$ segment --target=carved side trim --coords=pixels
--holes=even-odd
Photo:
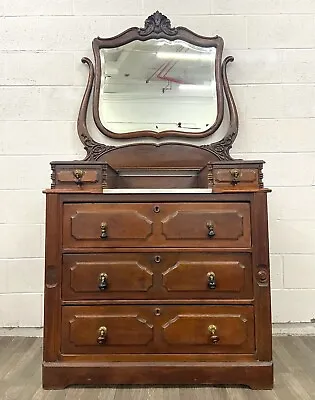
[[[56,167],[55,165],[51,165],[51,182],[52,180],[51,185],[51,189],[54,189],[56,186]]]
[[[229,84],[227,76],[227,64],[234,61],[233,56],[229,56],[224,59],[222,66],[222,72],[223,86],[228,106],[230,118],[230,123],[229,128],[225,136],[220,141],[207,145],[200,146],[218,156],[219,160],[233,160],[229,153],[236,138],[238,133],[239,123],[237,110],[235,102]]]
[[[105,164],[103,164],[102,167],[102,189],[107,189],[108,187],[107,181],[108,179],[108,173],[107,175],[108,166]]]
[[[171,26],[171,23],[169,19],[159,11],[156,11],[155,13],[151,15],[146,19],[144,24],[144,28],[139,28],[138,33],[141,36],[147,36],[153,33],[153,32],[157,34],[161,33],[165,33],[167,35],[173,36],[177,34],[178,32],[177,28]]]
[[[262,166],[260,166],[259,169],[258,180],[259,188],[263,188],[264,186],[263,181],[263,177]]]
[[[91,94],[93,86],[94,78],[94,67],[92,62],[89,58],[85,57],[81,59],[82,63],[83,63],[88,65],[89,71],[88,79],[85,91],[83,97],[79,112],[77,123],[77,129],[78,135],[87,153],[87,155],[84,160],[87,161],[95,161],[102,155],[106,153],[106,152],[115,148],[115,146],[108,146],[100,144],[93,140],[89,133],[87,126],[87,112],[89,101]]]

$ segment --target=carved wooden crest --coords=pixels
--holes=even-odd
[[[151,34],[154,32],[157,34],[162,33],[162,32],[168,35],[176,35],[177,33],[177,28],[172,27],[169,19],[159,11],[156,11],[156,12],[147,18],[144,24],[144,28],[139,28],[138,33],[142,36],[146,36]]]

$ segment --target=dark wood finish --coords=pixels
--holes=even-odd
[[[177,363],[165,363],[161,362],[147,363],[123,362],[117,363],[66,363],[62,366],[57,363],[44,363],[43,368],[43,377],[46,389],[61,389],[73,384],[100,385],[134,384],[147,385],[157,384],[194,385],[207,384],[216,385],[225,382],[226,384],[247,385],[254,389],[271,389],[273,377],[273,366],[271,362],[257,362],[230,362],[224,363],[224,368],[222,362],[213,362],[191,363],[187,362]]]
[[[233,382],[227,369],[231,362],[237,362],[237,368],[244,371],[243,363],[249,363],[249,355],[257,360],[250,365],[262,371],[254,379],[241,381],[255,387],[266,388],[272,386],[272,367],[270,349],[270,313],[269,280],[266,276],[268,253],[267,242],[265,235],[266,227],[265,191],[183,195],[165,194],[106,195],[86,192],[67,193],[54,191],[47,195],[56,199],[53,207],[49,202],[48,208],[55,211],[54,218],[47,221],[47,236],[63,220],[62,234],[58,235],[57,254],[62,255],[60,248],[62,242],[80,254],[65,254],[58,262],[64,274],[55,278],[58,296],[45,305],[47,310],[56,310],[55,316],[62,312],[62,327],[56,324],[52,331],[45,329],[45,341],[54,345],[54,367],[45,357],[44,372],[44,386],[55,387],[53,374],[58,374],[58,365],[65,373],[65,380],[59,379],[60,387],[71,383],[85,383],[85,374],[90,374],[92,383],[128,383],[132,377],[129,372],[115,381],[117,361],[125,362],[127,371],[138,365],[140,375],[145,374],[144,380],[132,378],[133,383],[182,383],[180,376],[186,368],[191,368],[199,379],[204,362],[209,362],[209,375],[202,383]],[[198,215],[190,219],[191,215],[200,212],[201,222],[208,221],[209,212],[219,215],[219,219],[227,229],[223,231],[229,238],[220,251],[220,243],[211,248],[212,240],[221,241],[208,236],[209,228],[204,228],[205,244],[194,249],[194,238],[185,233],[195,229],[198,237]],[[106,250],[107,239],[97,238],[102,232],[98,215],[110,212],[121,215],[114,225],[118,231],[114,246]],[[162,221],[172,220],[182,212],[190,218],[174,225],[165,233],[171,235],[170,243],[175,243],[168,253],[163,245],[160,249],[155,246],[162,239],[166,242]],[[146,375],[144,363],[149,362],[152,354],[152,371],[163,371],[157,365],[167,359],[167,365],[174,364],[169,380],[164,380],[160,373]],[[115,341],[106,347],[106,340],[101,344],[97,342],[99,330],[104,325]],[[111,366],[111,373],[102,380],[93,370],[93,360],[99,360],[99,367],[104,372]],[[71,234],[71,216],[79,217],[80,212],[92,214],[85,219],[74,223],[75,232]],[[240,252],[233,252],[237,247],[231,237],[243,240]],[[107,275],[106,288],[99,288],[101,273]],[[137,216],[136,221],[130,221],[121,229],[128,213]],[[209,285],[208,273],[215,273],[215,287]],[[220,359],[222,372],[212,373]],[[147,237],[153,237],[154,248],[148,246]],[[88,227],[97,218],[97,229]],[[132,240],[137,240],[142,247],[133,246]],[[242,223],[232,222],[235,210],[236,220],[241,219]],[[185,360],[185,368],[175,363]],[[261,361],[269,365],[265,373]],[[140,239],[132,239],[132,232],[141,237]],[[93,253],[96,247],[102,246],[99,253]],[[125,248],[120,247],[125,240],[129,243]],[[83,247],[90,241],[92,247]],[[79,368],[80,357],[84,366]],[[173,201],[180,197],[184,202]],[[211,332],[210,325],[217,327]],[[182,235],[175,240],[172,236]],[[46,324],[52,327],[50,319]],[[238,227],[234,234],[233,226]],[[72,361],[73,354],[78,354]]]
[[[89,191],[94,189],[100,191],[109,187],[116,187],[117,172],[106,163],[101,162],[90,165],[84,162],[70,163],[56,163],[51,163],[52,173],[51,177],[52,179],[52,189],[56,188],[80,190],[85,191]]]
[[[252,280],[252,263],[250,254],[218,253],[220,254],[187,252],[179,253],[162,253],[158,250],[152,253],[118,253],[73,255],[67,253],[63,258],[63,272],[62,291],[64,300],[71,300],[140,299],[146,300],[151,299],[215,299],[220,295],[220,299],[253,299]],[[100,274],[107,274],[106,287],[100,287]],[[215,277],[215,285],[209,286],[209,280],[208,273],[213,273]]]
[[[263,188],[263,175],[262,171],[263,165],[263,161],[236,162],[221,161],[219,162],[214,162],[208,165],[208,179],[215,192],[228,191],[255,190]]]
[[[162,246],[175,247],[250,247],[251,243],[250,226],[250,211],[249,204],[243,203],[205,203],[191,204],[187,203],[161,204],[140,203],[136,204],[122,203],[118,204],[112,203],[101,204],[83,203],[81,204],[65,204],[64,209],[64,237],[63,244],[64,248],[126,247]],[[102,223],[106,224],[106,238],[102,238]]]
[[[222,123],[224,112],[224,106],[223,85],[221,65],[224,42],[222,38],[218,36],[212,37],[206,37],[198,35],[186,28],[182,27],[172,28],[169,19],[157,11],[145,21],[145,29],[141,28],[133,27],[114,37],[110,38],[95,38],[92,44],[95,61],[95,79],[93,101],[93,113],[95,124],[102,133],[109,137],[117,139],[126,139],[144,137],[153,137],[157,139],[167,137],[184,137],[197,138],[209,136],[215,132]],[[214,124],[204,132],[200,133],[185,132],[173,130],[169,130],[161,132],[150,131],[146,130],[142,131],[136,131],[125,133],[116,133],[111,131],[102,124],[99,113],[99,105],[101,78],[101,68],[100,49],[105,48],[115,48],[134,41],[145,41],[153,39],[166,39],[171,41],[180,40],[202,47],[213,47],[216,49],[215,72],[217,99],[217,115]]]
[[[271,388],[273,384],[273,369],[271,349],[271,327],[267,200],[268,189],[262,187],[262,161],[232,160],[229,152],[238,133],[238,114],[227,77],[227,65],[234,59],[228,56],[221,65],[223,42],[220,38],[209,39],[194,34],[185,28],[172,28],[167,18],[157,13],[147,19],[144,28],[132,28],[114,38],[94,40],[93,46],[96,58],[96,79],[93,64],[87,57],[81,60],[89,66],[89,76],[79,113],[77,125],[79,137],[87,153],[84,161],[52,162],[52,188],[45,191],[47,195],[43,388],[60,388],[73,384],[245,384],[257,389]],[[219,142],[195,145],[189,143],[130,143],[120,147],[98,143],[89,134],[86,121],[89,100],[94,86],[94,117],[100,80],[99,49],[129,42],[136,39],[147,40],[151,38],[181,39],[201,45],[216,45],[218,50],[216,65],[219,110],[216,129],[221,121],[221,104],[224,100],[220,93],[224,92],[230,116],[228,131]],[[112,192],[108,188],[163,188],[163,193]],[[137,132],[127,137],[180,135],[178,132],[165,132],[159,135],[151,132]],[[195,188],[195,193],[176,193],[165,188]],[[198,136],[208,136],[214,127]],[[96,124],[101,124],[96,114]],[[203,192],[196,188],[207,188]]]
[[[254,337],[253,308],[241,306],[163,306],[159,308],[151,306],[113,306],[71,307],[63,307],[62,320],[62,353],[75,354],[95,354],[112,353],[116,354],[147,353],[163,353],[168,354],[175,353],[242,353],[253,353],[255,348]],[[103,341],[99,340],[99,330],[104,327],[106,334]],[[209,332],[209,327],[213,327],[213,333]]]
[[[229,84],[227,76],[227,67],[228,63],[233,62],[234,58],[230,56],[225,58],[221,66],[221,62],[223,47],[223,39],[218,36],[213,38],[209,38],[197,35],[185,28],[181,27],[175,28],[176,34],[169,35],[167,30],[161,30],[161,22],[158,29],[157,25],[150,33],[143,35],[140,34],[142,28],[132,28],[113,38],[106,39],[96,38],[93,42],[93,46],[96,68],[96,74],[92,61],[86,57],[82,58],[82,62],[88,65],[89,73],[86,89],[84,93],[77,121],[77,129],[79,137],[87,153],[85,160],[98,161],[107,153],[117,149],[115,146],[102,144],[94,140],[89,133],[87,126],[87,114],[88,106],[93,87],[94,80],[95,80],[94,91],[93,114],[95,123],[102,133],[110,137],[120,139],[146,137],[152,137],[156,139],[171,136],[177,136],[185,138],[192,138],[196,139],[208,136],[213,133],[218,129],[222,122],[224,114],[224,94],[229,111],[230,121],[229,127],[223,138],[217,142],[200,146],[202,148],[207,151],[218,160],[231,160],[232,158],[229,153],[237,136],[239,124],[237,108]],[[217,48],[215,67],[215,72],[217,92],[217,108],[218,110],[216,122],[206,131],[201,133],[196,133],[172,131],[157,132],[149,131],[141,131],[122,134],[115,134],[104,127],[100,120],[98,103],[101,77],[100,72],[100,56],[99,52],[100,48],[108,47],[109,48],[128,43],[133,40],[148,40],[154,38],[163,38],[173,40],[177,38],[195,44],[206,47],[213,46]],[[165,22],[169,21],[166,17],[157,12],[147,20],[155,21],[154,15],[158,15]]]

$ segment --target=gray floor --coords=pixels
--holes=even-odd
[[[275,387],[272,391],[254,391],[241,387],[146,387],[80,388],[76,387],[58,391],[42,391],[41,386],[41,362],[42,338],[8,337],[0,337],[0,400],[91,400],[226,400],[244,400],[248,399],[259,400],[289,400],[293,399],[306,400],[315,400],[315,336],[295,337],[274,337]]]

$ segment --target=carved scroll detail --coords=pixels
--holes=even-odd
[[[93,140],[89,133],[87,126],[87,112],[89,101],[91,94],[93,86],[94,78],[94,67],[92,62],[89,58],[85,57],[81,61],[89,66],[89,74],[86,89],[84,93],[82,101],[79,112],[77,123],[77,131],[80,139],[87,153],[87,155],[84,160],[87,161],[95,161],[102,155],[111,150],[115,148],[115,146],[107,146],[99,143]]]
[[[226,98],[228,106],[230,118],[230,123],[229,128],[227,132],[224,137],[220,141],[207,145],[203,145],[200,147],[213,153],[221,160],[233,160],[229,153],[236,138],[238,133],[239,123],[237,110],[235,102],[229,84],[227,76],[227,64],[234,61],[233,56],[229,56],[224,59],[222,66],[222,75],[224,91]]]
[[[171,36],[176,35],[178,32],[177,28],[171,26],[171,23],[169,19],[164,15],[158,11],[155,12],[155,13],[148,17],[145,21],[144,28],[139,28],[138,32],[140,36],[147,36],[153,33],[153,32],[157,34],[164,33]]]
[[[265,286],[263,287],[269,286],[269,272],[266,266],[265,266],[259,265],[256,274],[256,280],[258,285],[261,286]]]

